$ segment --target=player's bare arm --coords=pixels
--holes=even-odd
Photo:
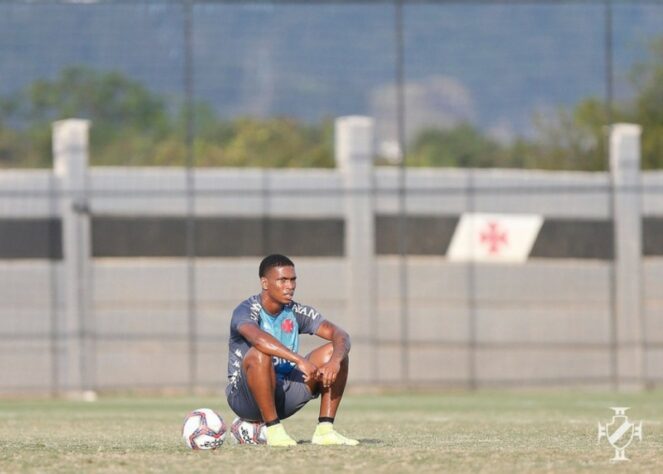
[[[308,381],[311,377],[315,377],[317,372],[317,368],[312,362],[298,354],[291,351],[270,334],[264,331],[256,325],[250,324],[243,324],[238,329],[241,335],[256,349],[266,354],[288,360],[296,364],[297,368],[304,374],[304,380]]]
[[[316,335],[332,342],[333,351],[329,361],[318,369],[316,375],[324,387],[329,387],[334,383],[341,368],[342,361],[348,356],[351,346],[350,336],[341,328],[328,321],[324,321],[317,330]]]

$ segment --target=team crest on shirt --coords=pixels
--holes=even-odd
[[[284,332],[289,333],[293,332],[294,326],[293,321],[290,319],[285,319],[281,324],[281,328]]]

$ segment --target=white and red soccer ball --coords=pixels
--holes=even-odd
[[[238,417],[233,420],[230,430],[232,437],[237,444],[250,444],[255,445],[266,444],[266,427],[264,423],[260,422],[254,422],[242,419]]]
[[[207,408],[199,408],[186,415],[182,429],[182,436],[186,445],[190,448],[196,450],[211,450],[220,447],[224,442],[226,435],[227,427],[223,419],[218,413],[211,409]]]

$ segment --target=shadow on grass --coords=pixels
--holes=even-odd
[[[384,441],[379,439],[359,439],[360,444],[359,445],[359,446],[364,445],[377,445],[384,444]],[[312,444],[310,440],[299,440],[298,439],[297,444],[302,445],[310,445]]]

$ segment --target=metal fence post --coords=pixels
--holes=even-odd
[[[640,185],[640,144],[641,126],[632,124],[616,124],[611,128],[610,145],[610,167],[613,186],[614,212],[615,286],[615,315],[616,375],[618,388],[644,388],[645,367],[644,336],[642,304],[642,277],[641,270],[642,248],[642,219]]]
[[[58,333],[61,341],[60,360],[58,366],[62,372],[59,378],[64,391],[84,393],[93,388],[91,378],[93,363],[93,355],[89,347],[90,323],[89,319],[91,276],[91,269],[90,219],[87,198],[88,137],[90,122],[86,120],[70,119],[53,123],[53,141],[54,169],[61,195],[59,212],[62,224],[63,267],[61,288],[62,292],[63,317],[59,321]]]
[[[337,167],[341,172],[345,194],[345,253],[347,264],[346,292],[349,321],[348,329],[354,336],[374,342],[376,332],[374,308],[375,292],[375,225],[373,188],[374,122],[372,118],[361,116],[339,117],[335,123],[335,156]],[[369,373],[377,374],[377,360],[373,356]],[[376,354],[376,347],[371,347],[371,354]]]

